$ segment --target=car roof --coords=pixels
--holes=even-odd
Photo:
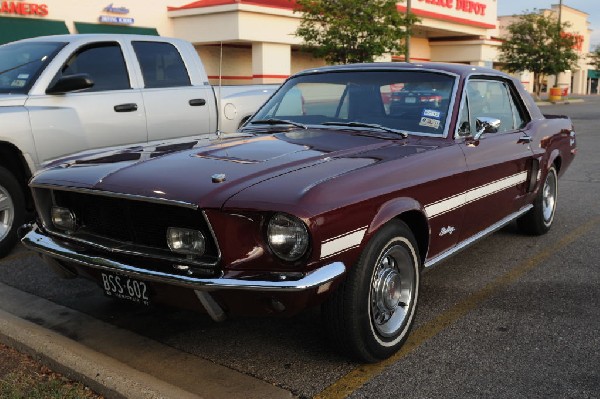
[[[363,63],[339,65],[321,67],[308,69],[298,73],[294,76],[330,72],[353,71],[408,71],[412,70],[440,72],[445,72],[461,76],[478,75],[493,75],[513,79],[509,75],[497,70],[485,67],[461,64],[442,63],[434,62],[411,63],[401,62],[385,62],[381,63]]]

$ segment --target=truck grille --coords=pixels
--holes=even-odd
[[[139,252],[144,253],[143,247],[149,247],[166,253],[170,258],[185,257],[171,252],[166,241],[166,234],[168,227],[179,227],[200,230],[206,238],[206,252],[200,260],[204,263],[214,264],[218,259],[219,253],[211,231],[205,218],[201,211],[172,205],[83,193],[54,190],[54,203],[59,206],[68,208],[76,215],[80,228],[72,236],[76,238],[93,236],[116,241],[131,246],[140,247]]]

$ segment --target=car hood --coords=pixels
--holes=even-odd
[[[0,94],[0,107],[20,106],[24,106],[25,102],[26,102],[27,96],[24,94],[9,94],[4,93]]]
[[[406,156],[434,147],[415,143],[386,134],[330,129],[309,129],[271,134],[246,135],[240,134],[212,140],[201,139],[154,145],[132,146],[79,157],[75,156],[54,163],[53,167],[35,176],[31,186],[60,186],[96,190],[182,202],[204,207],[219,208],[231,197],[245,189],[275,178],[284,178],[287,186],[293,185],[296,180],[301,184],[307,184],[305,179],[296,179],[303,175],[311,174],[311,182],[326,179],[381,161],[386,148],[397,147],[392,153],[395,158]]]

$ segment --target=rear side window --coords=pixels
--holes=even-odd
[[[74,54],[70,58],[62,68],[60,74],[66,76],[76,74],[88,74],[94,83],[94,86],[85,91],[93,91],[121,90],[130,88],[130,83],[125,61],[120,46],[116,43],[101,43],[84,47],[80,49]]]
[[[168,43],[136,41],[132,43],[135,53],[140,64],[144,81],[145,88],[156,88],[190,86],[191,84],[187,70],[181,56],[176,47]]]

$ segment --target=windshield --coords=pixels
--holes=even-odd
[[[33,84],[43,69],[66,43],[46,42],[17,42],[0,46],[0,93],[26,93]]]
[[[420,134],[444,136],[455,77],[449,75],[433,72],[400,70],[396,71],[363,71],[321,73],[299,76],[290,80],[260,109],[247,126],[253,126],[251,121],[277,120],[298,123],[305,125],[330,123],[343,124],[354,122],[379,125],[388,128]]]

